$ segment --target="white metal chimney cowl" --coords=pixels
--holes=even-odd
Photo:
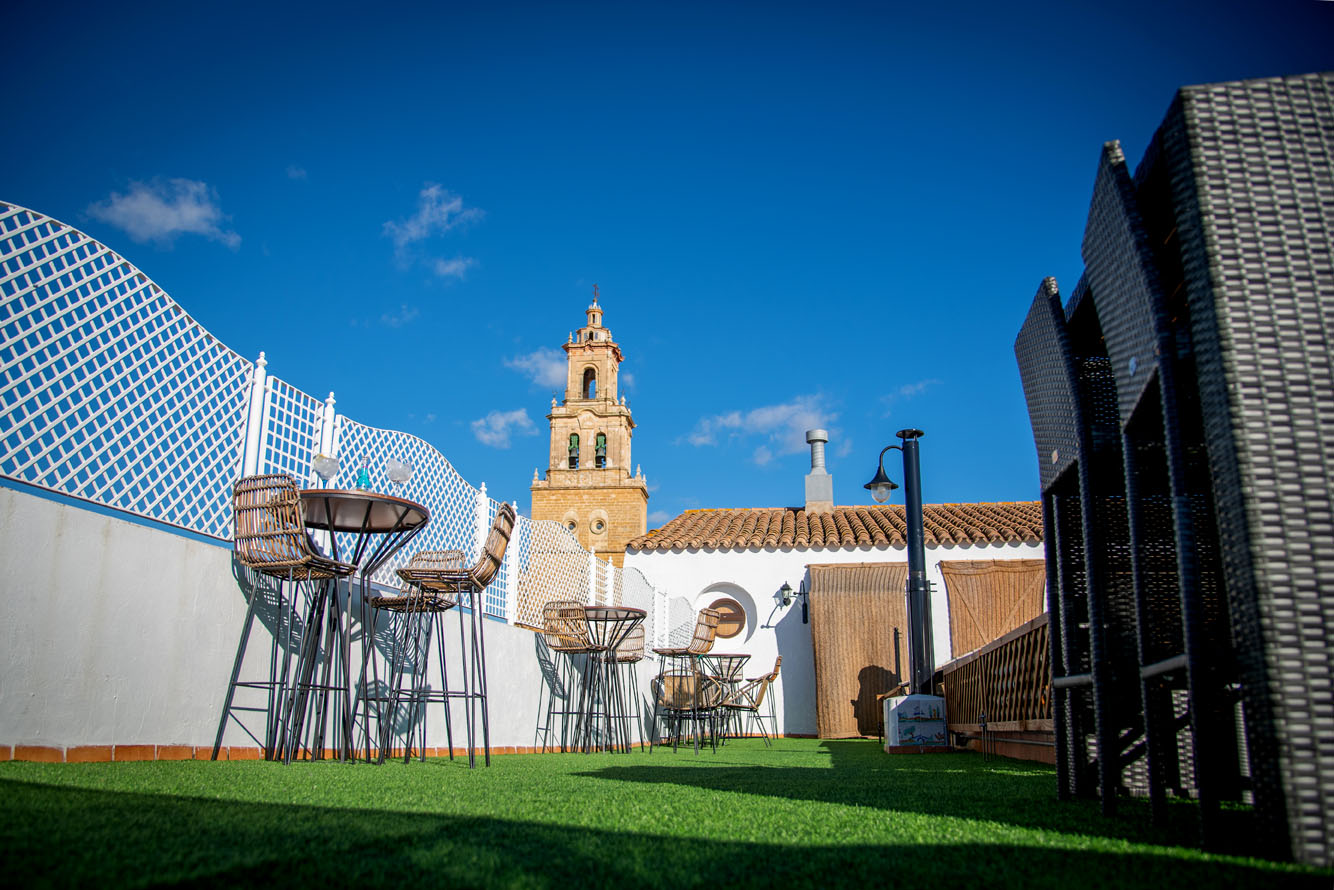
[[[821,428],[805,431],[806,440],[811,447],[811,469],[805,478],[805,509],[807,514],[818,513],[832,513],[834,508],[833,499],[832,476],[827,472],[825,465],[825,445],[828,440],[828,433]]]

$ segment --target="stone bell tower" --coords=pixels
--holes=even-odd
[[[602,325],[603,311],[595,284],[593,302],[586,310],[586,325],[571,335],[564,347],[567,357],[567,378],[564,402],[551,401],[549,459],[544,479],[535,471],[531,491],[533,520],[556,520],[571,530],[582,546],[619,567],[623,564],[626,543],[646,531],[648,490],[644,476],[631,463],[631,438],[635,424],[623,396],[618,395],[618,370],[623,356],[609,329]]]

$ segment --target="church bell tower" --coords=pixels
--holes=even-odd
[[[571,530],[582,546],[619,567],[623,564],[626,544],[646,531],[648,490],[644,476],[631,463],[631,438],[635,425],[624,397],[618,394],[618,371],[623,355],[602,321],[603,311],[595,285],[593,302],[586,310],[586,323],[563,344],[568,359],[565,398],[561,404],[551,399],[549,459],[544,479],[535,471],[531,488],[533,520],[556,520]]]

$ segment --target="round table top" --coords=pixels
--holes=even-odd
[[[700,657],[712,665],[719,676],[729,679],[736,679],[745,664],[751,656],[747,653],[721,653],[709,652]]]
[[[585,618],[591,621],[612,621],[646,617],[646,610],[632,607],[600,606],[584,606]]]
[[[426,524],[430,517],[429,510],[421,504],[391,495],[358,490],[320,489],[304,489],[300,491],[307,528],[344,532],[384,533],[412,529]]]

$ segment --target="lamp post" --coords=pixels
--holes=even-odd
[[[883,503],[898,486],[885,475],[883,464],[884,454],[889,450],[899,450],[903,455],[908,558],[907,605],[909,656],[909,693],[914,694],[929,694],[934,667],[933,637],[928,617],[929,583],[926,578],[918,438],[924,435],[923,430],[905,429],[896,433],[902,444],[888,446],[881,451],[877,473],[865,486],[877,502]]]

